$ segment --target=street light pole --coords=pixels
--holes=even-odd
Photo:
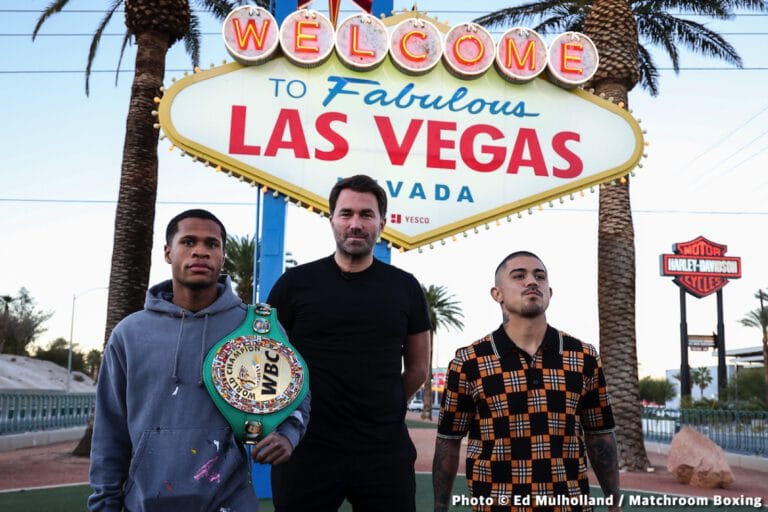
[[[761,316],[765,317],[764,297],[765,297],[764,293],[761,288],[758,292],[759,296],[760,306],[760,312]],[[763,329],[763,331],[764,339],[768,334],[766,331],[766,325],[764,324],[762,325]],[[764,360],[764,364],[766,363]]]
[[[760,308],[759,320],[762,326],[763,333],[762,344],[762,350],[764,373],[765,394],[764,399],[768,405],[768,336],[767,327],[765,321],[766,314],[765,312],[764,299],[765,295],[762,289],[759,289],[758,294],[759,294]]]
[[[70,392],[72,364],[73,335],[74,326],[75,304],[77,296],[74,292],[72,298],[70,334],[68,353],[67,375],[66,382],[66,393]]]
[[[80,297],[92,291],[107,289],[107,287],[94,287],[78,293],[73,293],[72,300],[70,332],[68,354],[68,356],[66,386],[66,393],[70,392],[71,385],[72,363],[73,341],[75,310],[76,300]]]

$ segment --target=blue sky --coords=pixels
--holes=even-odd
[[[90,98],[84,95],[84,72],[91,36],[108,2],[72,0],[67,10],[48,20],[36,42],[29,37],[46,1],[0,0],[0,80],[2,123],[0,127],[0,223],[5,241],[1,250],[0,294],[15,294],[21,286],[28,288],[41,309],[55,313],[39,342],[69,337],[72,296],[77,293],[74,340],[85,348],[101,346],[107,292],[99,289],[108,283],[113,224],[131,73],[121,73],[116,88],[114,71],[123,28],[122,14],[117,15],[107,30],[93,67]],[[630,93],[630,107],[647,132],[648,156],[631,184],[637,253],[637,336],[641,374],[662,375],[664,369],[679,366],[679,307],[677,286],[659,274],[659,254],[672,251],[672,244],[703,236],[728,246],[728,254],[742,257],[743,278],[729,283],[724,289],[726,342],[729,349],[759,345],[760,331],[740,326],[737,320],[759,305],[753,295],[758,288],[768,286],[765,227],[768,216],[768,97],[764,94],[768,70],[766,16],[751,15],[709,24],[726,35],[744,59],[745,70],[735,70],[721,61],[708,61],[683,51],[680,76],[672,73],[667,57],[655,53],[661,72],[661,94],[655,99],[639,88]],[[444,366],[455,349],[489,332],[500,323],[500,314],[488,294],[495,266],[508,252],[524,248],[539,253],[549,267],[554,294],[548,317],[552,324],[598,345],[597,288],[597,194],[587,196],[517,219],[433,248],[393,255],[393,263],[415,274],[422,283],[445,285],[463,305],[466,326],[463,333],[438,331],[436,363]],[[219,215],[232,233],[245,234],[253,231],[255,189],[174,153],[161,141],[152,283],[168,277],[171,269],[162,261],[162,233],[169,218],[184,208],[203,206]],[[327,220],[290,206],[286,246],[301,263],[332,253],[334,247]],[[689,333],[709,334],[717,327],[715,297],[688,300]],[[473,2],[472,11],[445,11],[445,1],[418,2],[418,7],[454,24],[515,2],[491,1]],[[220,23],[208,20],[203,27],[203,67],[230,61],[220,37]],[[191,67],[181,45],[175,45],[168,56],[166,84]],[[691,355],[692,366],[717,364],[711,352]],[[122,68],[133,70],[133,52],[129,47]],[[395,2],[397,10],[413,4]],[[314,6],[323,11],[324,1]]]

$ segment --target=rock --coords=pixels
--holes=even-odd
[[[688,426],[684,426],[673,438],[667,456],[667,468],[676,478],[679,482],[699,487],[710,488],[728,487],[733,481],[733,474],[724,452],[719,446],[703,434]]]

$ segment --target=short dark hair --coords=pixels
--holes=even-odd
[[[202,209],[190,209],[180,213],[171,219],[166,228],[166,243],[170,246],[172,243],[173,238],[178,231],[180,221],[189,218],[193,218],[213,221],[220,227],[222,240],[222,244],[226,243],[227,234],[226,233],[226,229],[221,221],[209,211]]]
[[[329,196],[329,204],[330,214],[333,215],[338,198],[342,190],[347,189],[362,193],[372,193],[376,198],[378,205],[380,217],[384,218],[387,210],[387,196],[385,190],[372,178],[366,175],[360,174],[341,179],[337,182],[332,189]]]
[[[504,258],[497,267],[494,273],[494,276],[498,276],[499,272],[505,265],[509,261],[517,257],[523,256],[532,257],[538,259],[544,266],[544,264],[540,257],[530,251],[520,250],[511,253]]]

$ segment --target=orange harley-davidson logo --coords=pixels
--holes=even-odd
[[[674,282],[695,296],[701,298],[721,290],[731,279],[737,279],[741,277],[741,262],[739,257],[725,256],[727,245],[717,244],[701,236],[688,242],[673,244],[674,254],[661,254],[661,276],[674,276]]]

